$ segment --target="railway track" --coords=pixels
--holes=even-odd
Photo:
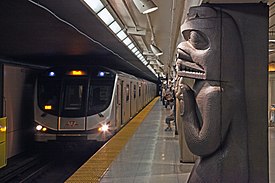
[[[8,167],[0,170],[0,182],[3,183],[36,183],[34,182],[41,183],[58,183],[63,182],[70,176],[90,157],[100,148],[101,144],[96,144],[92,145],[80,146],[84,148],[69,147],[63,148],[56,148],[53,150],[47,151],[37,154],[33,154],[21,155],[21,157],[16,160],[13,160],[13,165],[8,165]]]
[[[25,153],[19,155],[10,161],[10,163],[8,160],[8,166],[0,170],[0,182],[21,182],[22,179],[30,174],[36,169],[38,169],[46,164],[48,164],[47,159],[41,159],[37,154],[33,154]]]

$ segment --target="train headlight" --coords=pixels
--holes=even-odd
[[[43,127],[41,125],[37,125],[36,128],[37,131],[41,131]]]
[[[107,132],[109,129],[109,125],[105,124],[103,124],[99,129],[98,127],[98,131],[101,132]]]
[[[43,125],[37,125],[36,128],[37,132],[38,131],[46,132],[47,130],[47,128],[42,126]]]

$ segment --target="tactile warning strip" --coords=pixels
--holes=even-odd
[[[70,177],[66,181],[66,183],[98,183],[113,161],[117,156],[132,136],[148,114],[158,99],[158,97],[152,101],[139,113],[124,127],[111,139],[98,151],[83,165]]]

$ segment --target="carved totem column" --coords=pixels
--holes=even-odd
[[[181,118],[177,120],[183,127],[186,142],[191,152],[198,156],[189,178],[188,182],[193,183],[227,183],[268,182],[267,169],[267,148],[266,144],[261,144],[263,140],[257,142],[259,137],[266,137],[266,129],[267,117],[262,117],[267,103],[264,98],[268,94],[261,91],[266,91],[266,85],[262,85],[263,89],[253,86],[249,81],[253,79],[256,83],[267,82],[266,52],[262,53],[261,60],[248,60],[256,47],[246,46],[248,37],[244,34],[248,32],[255,35],[255,31],[248,30],[252,23],[247,23],[248,28],[244,26],[247,20],[254,20],[247,17],[256,15],[256,20],[262,25],[266,25],[265,14],[266,16],[266,6],[259,4],[248,7],[248,5],[244,6],[251,10],[259,9],[252,15],[235,5],[207,5],[190,8],[187,18],[181,28],[182,35],[184,40],[178,47],[178,56],[177,61],[179,81],[177,97],[180,102],[178,110]],[[260,78],[251,78],[252,74],[256,70],[250,67],[251,63],[262,66],[258,70],[260,74]],[[192,87],[184,83],[183,79],[184,77],[196,79]],[[264,158],[264,163],[259,163],[257,157],[255,157],[255,152],[259,152]],[[251,119],[250,115],[254,115],[254,113],[259,113],[261,122]],[[260,94],[252,98],[250,89],[257,90],[261,90]],[[262,168],[261,173],[263,177],[258,177],[258,168],[254,168],[256,164]],[[262,105],[262,109],[254,108],[248,105]],[[254,144],[261,146],[262,150],[255,149]],[[255,128],[260,130],[260,135],[255,134]],[[265,40],[258,44],[263,45],[267,42]],[[265,13],[258,13],[264,9]],[[259,31],[263,34],[266,31]],[[252,134],[256,136],[251,138]]]

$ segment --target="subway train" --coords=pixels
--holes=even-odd
[[[40,74],[36,80],[34,97],[34,112],[35,132],[34,138],[36,142],[63,141],[106,141],[118,131],[147,104],[157,95],[157,85],[153,83],[122,72],[99,66],[75,67],[54,67]]]

